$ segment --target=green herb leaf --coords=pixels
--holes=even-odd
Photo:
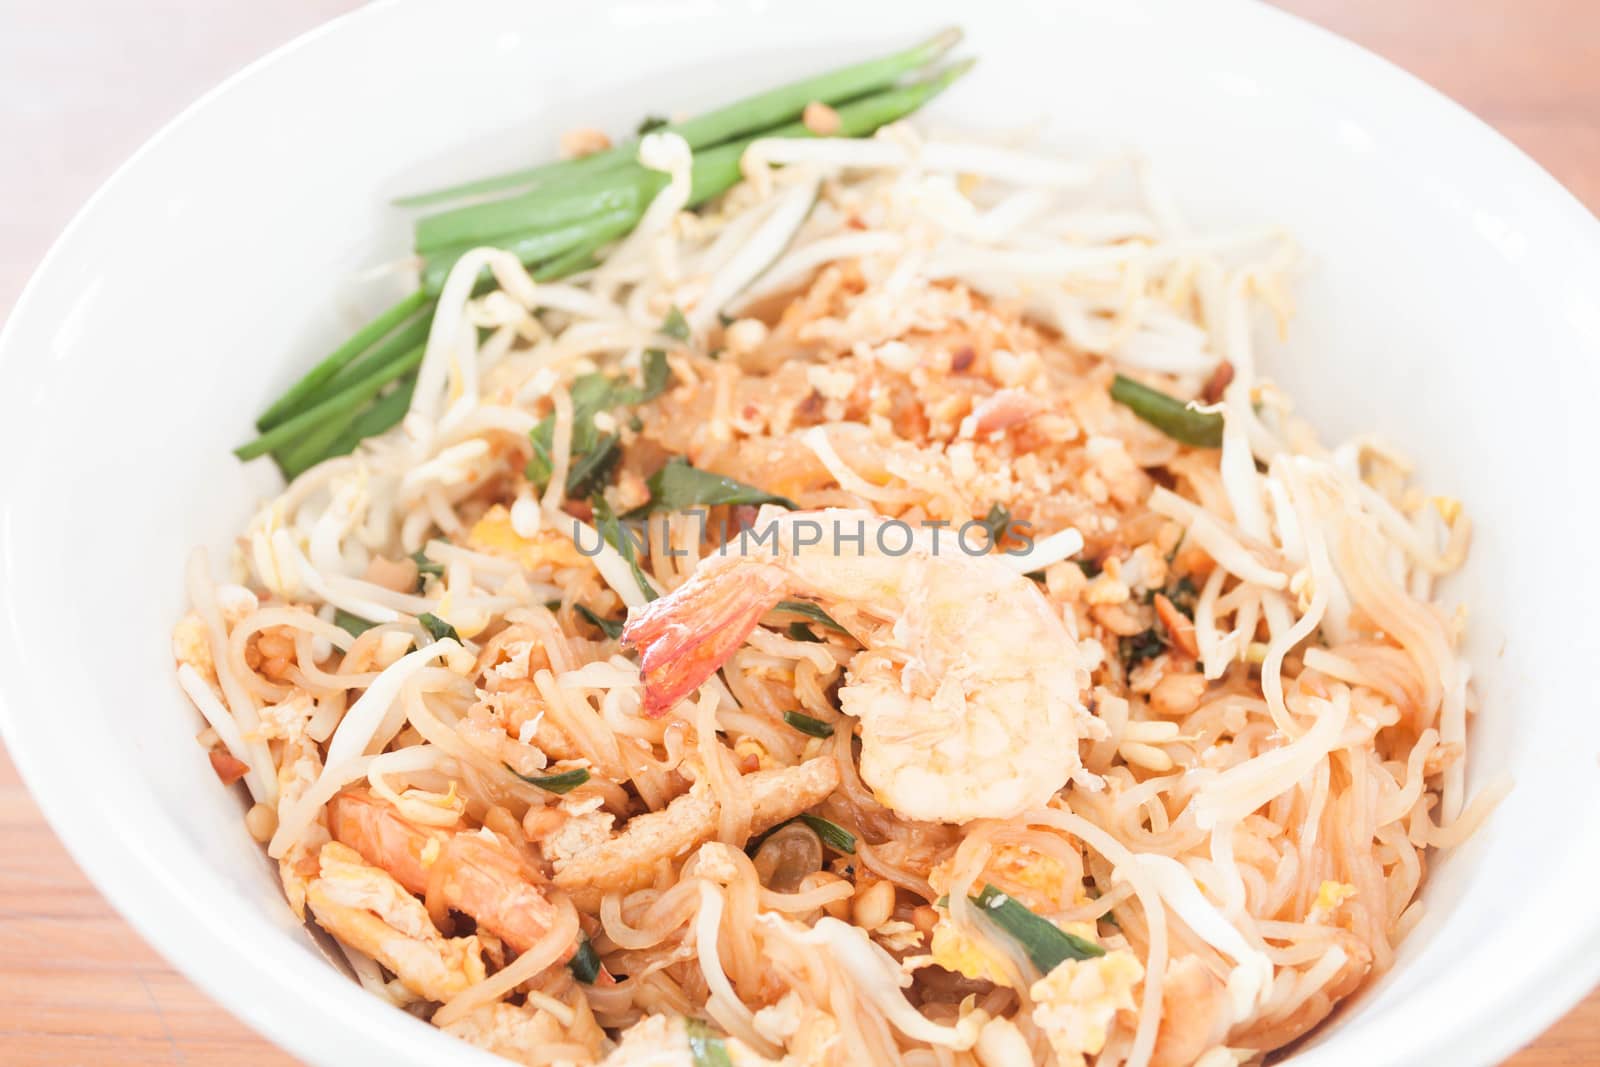
[[[807,813],[803,813],[797,817],[818,834],[824,844],[840,852],[853,855],[856,850],[856,839],[854,835],[839,825],[819,816]]]
[[[676,512],[697,506],[778,504],[793,511],[799,506],[789,499],[727,477],[693,467],[681,456],[672,459],[647,481],[652,496],[648,503],[630,512],[627,517],[634,518],[661,512]]]
[[[690,1018],[685,1020],[685,1024],[690,1053],[694,1067],[732,1067],[732,1063],[723,1037],[717,1034],[702,1020]]]
[[[1082,960],[1105,955],[1105,949],[1099,945],[1065,931],[987,883],[979,894],[970,898],[983,914],[1019,943],[1041,973],[1047,974],[1066,959]]]
[[[848,631],[821,608],[809,602],[793,600],[785,600],[777,604],[774,610],[796,614],[827,627],[839,633],[848,635]]]
[[[578,768],[546,776],[529,776],[521,774],[507,764],[502,764],[507,771],[524,782],[558,795],[567,793],[590,780],[590,772],[585,768]]]
[[[647,402],[660,396],[670,386],[671,374],[665,353],[659,350],[648,350],[641,366],[641,384],[635,385],[623,379],[613,379],[597,372],[575,378],[568,390],[574,408],[569,469],[566,482],[567,495],[575,497],[587,495],[608,477],[619,457],[619,440],[615,434],[601,434],[595,426],[595,416],[602,412]],[[533,452],[525,471],[527,478],[541,489],[548,483],[553,467],[552,454],[556,416],[552,413],[543,417],[529,434]]]
[[[691,336],[691,329],[681,309],[673,305],[659,328],[659,332],[680,341],[687,342]]]
[[[586,984],[593,984],[598,977],[601,969],[601,962],[587,935],[580,934],[577,947],[572,957],[568,962],[568,966],[575,978]]]
[[[358,636],[378,624],[340,609],[334,615],[334,624],[345,630],[353,636]]]
[[[1119,640],[1119,653],[1126,670],[1130,671],[1144,660],[1156,658],[1166,651],[1167,641],[1156,628],[1152,627],[1132,637],[1124,637]]]
[[[988,533],[990,546],[997,547],[1001,542],[1011,524],[1011,515],[1008,509],[999,503],[994,503],[981,523]]]
[[[603,495],[596,493],[592,499],[596,527],[604,539],[623,556],[647,601],[652,601],[659,596],[648,580],[637,560],[632,537],[620,519],[616,516]]]
[[[436,641],[448,639],[461,643],[461,638],[453,626],[433,614],[425,612],[418,616],[418,621]]]
[[[574,610],[587,621],[599,629],[612,639],[619,638],[624,627],[623,622],[603,618],[582,603],[574,605]]]
[[[1138,417],[1177,441],[1197,447],[1216,448],[1222,443],[1223,419],[1219,413],[1195,411],[1188,403],[1121,375],[1117,375],[1110,390],[1112,399],[1128,408]]]
[[[1159,590],[1148,590],[1145,597],[1145,603],[1153,603],[1155,597],[1158,593],[1165,596],[1179,612],[1192,619],[1198,591],[1193,582],[1186,576]]]
[[[432,561],[425,555],[425,546],[413,553],[410,558],[417,564],[418,570],[417,592],[421,594],[425,589],[428,577],[443,577],[445,570],[444,565]]]
[[[593,448],[579,456],[575,456],[566,478],[566,492],[569,497],[582,497],[597,489],[607,481],[610,473],[620,459],[619,438],[614,434],[606,434],[599,438]]]
[[[822,720],[793,711],[784,711],[783,716],[784,721],[789,725],[800,732],[816,738],[827,738],[833,736],[835,730],[833,725]]]

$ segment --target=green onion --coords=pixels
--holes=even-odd
[[[359,636],[378,624],[348,612],[341,609],[337,609],[334,618],[334,624],[354,636]]]
[[[458,633],[452,625],[433,614],[424,612],[417,617],[419,622],[435,641],[440,641],[448,639],[461,643],[461,639]]]
[[[853,855],[856,851],[856,838],[852,833],[835,823],[822,817],[807,813],[803,813],[796,817],[815,831],[824,843],[840,852]]]
[[[304,402],[315,395],[326,382],[429,303],[421,291],[411,294],[385,311],[354,335],[294,384],[258,418],[256,425],[259,431],[264,431],[304,409]]]
[[[600,974],[601,962],[588,937],[580,933],[577,947],[572,958],[568,962],[568,968],[579,981],[592,985]]]
[[[778,504],[791,510],[799,506],[791,500],[731,478],[693,467],[682,456],[675,456],[649,478],[650,501],[628,513],[630,519],[661,512],[678,512],[697,506]]]
[[[676,132],[697,150],[796,119],[813,100],[835,105],[892,84],[907,73],[925,67],[953,48],[962,39],[959,29],[948,29],[908,49],[779,87],[680,123],[640,124],[640,135],[660,129]],[[419,206],[522,186],[596,174],[633,160],[637,150],[636,144],[627,143],[590,156],[520,170],[399,200],[401,206]]]
[[[786,600],[778,603],[774,610],[785,612],[802,616],[847,636],[849,631],[819,607],[806,601]]]
[[[592,625],[604,632],[609,638],[616,639],[620,637],[625,624],[621,621],[611,620],[603,618],[582,603],[574,605],[574,610]]]
[[[800,732],[816,738],[828,738],[834,735],[835,730],[833,725],[822,720],[793,711],[784,711],[782,717],[786,723]]]
[[[1065,931],[987,883],[981,892],[970,899],[988,918],[1018,942],[1041,973],[1047,974],[1066,959],[1082,960],[1105,955],[1105,949],[1099,945]]]
[[[685,1018],[685,1028],[693,1067],[733,1067],[724,1039],[713,1031],[706,1022],[698,1019]]]
[[[1197,411],[1188,403],[1121,375],[1116,375],[1110,391],[1112,399],[1130,409],[1136,416],[1179,442],[1197,447],[1216,448],[1222,443],[1223,419],[1219,413]]]
[[[585,768],[579,768],[547,776],[527,776],[518,772],[508,764],[502,764],[507,771],[524,782],[558,795],[565,794],[590,780],[590,772]]]

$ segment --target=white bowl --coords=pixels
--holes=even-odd
[[[45,259],[0,338],[0,590],[0,673],[6,742],[47,816],[99,889],[186,975],[261,1032],[313,1063],[461,1064],[488,1058],[368,996],[327,963],[284,906],[273,868],[244,832],[238,797],[221,789],[193,739],[198,720],[173,685],[167,633],[183,609],[182,562],[197,541],[222,552],[272,478],[260,463],[243,473],[229,454],[262,404],[352,328],[343,278],[404,248],[407,228],[384,204],[391,193],[548,154],[560,128],[586,122],[624,130],[646,112],[696,107],[961,22],[981,66],[937,105],[939,117],[988,128],[1046,118],[1063,139],[1130,142],[1151,155],[1197,223],[1279,222],[1298,233],[1313,259],[1289,348],[1268,365],[1330,438],[1375,429],[1417,457],[1424,484],[1462,497],[1479,525],[1471,564],[1449,591],[1472,605],[1471,653],[1484,709],[1471,731],[1472,784],[1509,769],[1517,788],[1477,837],[1436,864],[1423,893],[1430,909],[1387,976],[1293,1057],[1296,1065],[1488,1063],[1537,1033],[1600,978],[1600,716],[1596,704],[1600,587],[1588,540],[1600,526],[1591,479],[1600,346],[1600,225],[1513,147],[1434,92],[1354,47],[1263,6],[1236,2],[1007,5],[711,2],[439,3],[372,6],[309,35],[229,80],[152,139],[92,200]]]

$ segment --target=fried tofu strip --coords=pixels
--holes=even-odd
[[[720,804],[709,791],[699,790],[675,798],[665,809],[632,818],[621,833],[555,866],[554,883],[568,894],[579,909],[593,911],[607,892],[629,892],[651,884],[659,861],[683,857],[715,835]],[[838,770],[832,759],[820,758],[792,767],[753,773],[742,778],[753,805],[752,833],[759,833],[802,812],[820,802],[838,786]]]
[[[478,937],[446,938],[433,925],[424,906],[390,875],[366,863],[354,850],[336,842],[328,842],[319,853],[320,874],[307,885],[306,900],[319,924],[343,943],[375,959],[395,974],[408,989],[429,1000],[444,1002],[486,978]]]

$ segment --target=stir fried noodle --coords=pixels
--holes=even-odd
[[[1459,649],[1463,617],[1434,598],[1434,583],[1462,564],[1470,528],[1457,503],[1410,486],[1406,461],[1369,438],[1325,448],[1258,368],[1254,337],[1288,323],[1295,244],[1276,230],[1194,233],[1136,159],[1060,159],[1031,149],[923,135],[902,123],[864,140],[757,140],[743,156],[744,181],[697,214],[685,210],[691,150],[672,132],[644,138],[639,161],[672,179],[600,265],[560,283],[536,283],[511,254],[486,248],[464,255],[445,281],[404,422],[298,477],[249,522],[228,585],[198,553],[187,576],[194,609],[174,635],[181,685],[207,720],[213,764],[254,798],[247,825],[278,864],[290,907],[334,937],[368,990],[469,1041],[524,1063],[1233,1065],[1294,1041],[1386,966],[1417,917],[1430,849],[1461,841],[1505,788],[1467,798],[1462,766],[1473,691]]]

